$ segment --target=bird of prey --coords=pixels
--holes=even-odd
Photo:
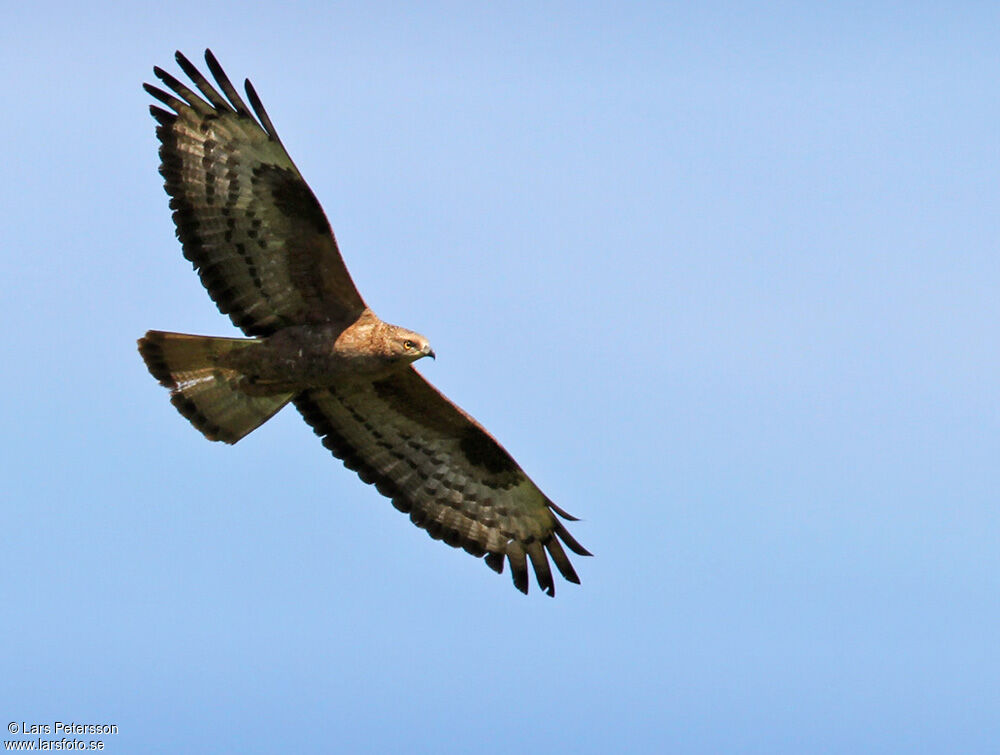
[[[578,555],[589,555],[558,519],[575,520],[546,497],[508,453],[480,424],[441,394],[411,366],[416,360],[436,356],[425,336],[380,320],[362,299],[347,270],[323,210],[286,151],[253,86],[244,82],[249,108],[208,49],[204,57],[218,89],[179,51],[175,60],[199,92],[158,67],[153,72],[169,91],[145,83],[145,90],[168,109],[152,105],[165,186],[182,250],[217,306],[249,338],[224,338],[151,331],[138,341],[140,353],[152,375],[171,391],[171,402],[208,440],[236,443],[291,401],[329,450],[433,537],[478,557],[500,574],[508,563],[515,587],[527,594],[529,560],[541,589],[554,596],[555,588],[549,558],[567,581],[580,583],[563,545]]]

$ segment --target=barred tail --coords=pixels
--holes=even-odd
[[[286,404],[295,394],[249,395],[241,389],[242,374],[236,370],[219,366],[220,358],[237,350],[251,348],[260,343],[257,339],[220,338],[156,331],[149,331],[138,343],[139,351],[152,375],[171,391],[171,401],[181,414],[209,439],[233,444],[265,422]]]

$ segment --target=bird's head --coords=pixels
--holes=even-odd
[[[428,341],[425,337],[415,332],[397,328],[390,342],[394,356],[403,361],[413,362],[424,357],[435,358],[435,354]]]

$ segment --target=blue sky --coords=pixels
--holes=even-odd
[[[260,10],[230,3],[66,4],[38,2],[0,28],[5,180],[0,185],[3,226],[2,501],[0,711],[9,721],[116,723],[107,752],[552,752],[803,753],[988,752],[1000,741],[1000,388],[1000,222],[1000,12],[994,4],[767,4],[290,3]],[[422,372],[493,431],[547,493],[581,520],[572,531],[597,556],[577,561],[583,584],[525,597],[474,559],[432,541],[330,456],[291,409],[234,447],[208,443],[176,413],[135,352],[135,339],[149,327],[225,336],[236,332],[208,299],[173,235],[143,83],[180,48],[194,60],[210,45],[234,80],[251,77],[293,157],[326,209],[358,288],[381,317],[427,333],[439,357]]]

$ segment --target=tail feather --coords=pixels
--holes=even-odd
[[[139,350],[151,374],[171,391],[171,401],[181,414],[209,439],[233,444],[265,422],[286,404],[295,394],[249,395],[240,388],[243,376],[238,370],[220,366],[220,358],[237,350],[251,348],[260,343],[258,339],[219,338],[157,331],[150,331],[138,341]]]

